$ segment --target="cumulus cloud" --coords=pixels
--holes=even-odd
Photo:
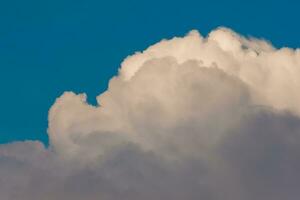
[[[0,200],[52,200],[56,199],[69,200],[93,199],[122,200],[184,199],[229,200],[279,200],[284,199],[295,200],[299,198],[300,136],[300,51],[287,48],[276,49],[267,41],[254,38],[246,38],[226,28],[218,28],[205,37],[196,31],[192,31],[184,37],[161,41],[145,50],[128,57],[122,63],[118,75],[111,79],[107,91],[97,97],[98,106],[89,105],[86,100],[86,95],[67,92],[58,98],[50,110],[48,131],[50,144],[47,148],[37,141],[20,142],[0,145]]]

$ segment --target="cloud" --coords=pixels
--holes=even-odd
[[[64,200],[97,199],[117,200],[188,199],[235,200],[243,199],[272,200],[286,199],[295,200],[299,198],[300,138],[300,51],[286,48],[277,49],[264,40],[243,37],[227,28],[218,28],[205,37],[196,31],[192,31],[184,37],[161,41],[142,52],[127,57],[121,65],[118,75],[111,79],[107,91],[97,97],[98,106],[89,105],[86,101],[86,95],[67,92],[58,98],[50,110],[48,131],[50,144],[47,148],[37,141],[20,142],[0,145],[0,200],[49,200],[60,199]]]

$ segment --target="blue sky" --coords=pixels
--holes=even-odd
[[[142,50],[161,39],[184,34],[192,29],[198,29],[201,33],[206,34],[212,29],[219,26],[227,26],[240,33],[270,40],[277,47],[288,46],[294,48],[300,46],[299,10],[300,6],[300,1],[197,1],[164,1],[154,0],[150,1],[136,0],[117,1],[75,0],[71,1],[63,0],[40,1],[34,0],[23,1],[19,0],[6,1],[2,0],[0,6],[0,86],[1,93],[0,104],[0,143],[29,139],[37,139],[47,142],[47,134],[46,136],[48,110],[56,98],[65,91],[86,92],[91,103],[95,102],[94,98],[106,88],[109,79],[116,74],[121,61],[128,55],[136,51]]]

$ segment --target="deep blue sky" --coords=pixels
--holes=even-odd
[[[227,26],[242,34],[265,38],[271,41],[278,47],[286,46],[295,47],[300,47],[300,29],[299,25],[300,15],[299,11],[300,1],[272,1],[213,1],[196,1],[131,0],[108,1],[97,0],[0,0],[0,89],[1,93],[0,104],[0,143],[29,139],[37,139],[47,142],[47,112],[54,101],[63,91],[70,90],[77,92],[86,92],[89,96],[89,102],[95,102],[94,97],[106,89],[109,78],[116,74],[122,60],[128,55],[136,51],[141,50],[163,38],[169,38],[176,35],[183,35],[191,29],[197,29],[206,34],[212,29],[219,26]]]

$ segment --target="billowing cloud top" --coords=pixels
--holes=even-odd
[[[46,148],[38,141],[19,142],[0,146],[0,200],[79,200],[83,199],[132,200],[184,199],[227,200],[279,200],[284,199],[295,200],[300,198],[300,173],[300,68],[300,51],[287,48],[277,49],[266,41],[253,38],[246,38],[226,28],[218,28],[205,37],[196,31],[192,31],[184,37],[161,41],[145,50],[126,58],[122,64],[118,76],[112,78],[107,91],[97,97],[98,106],[89,105],[86,101],[86,95],[66,92],[56,100],[49,113],[49,131],[50,146]]]

